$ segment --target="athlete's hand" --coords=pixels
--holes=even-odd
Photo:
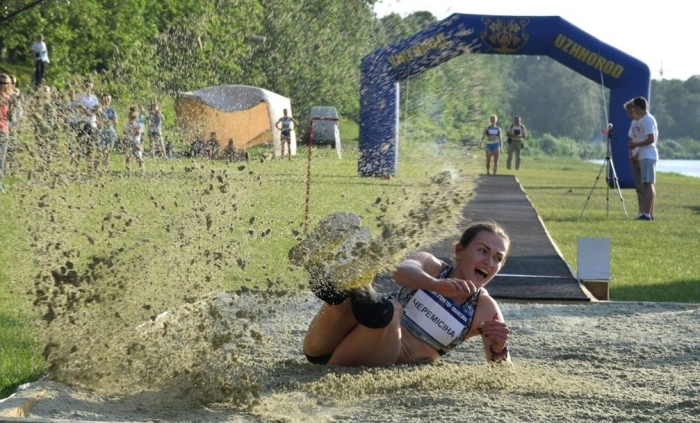
[[[473,295],[478,289],[473,282],[454,278],[447,278],[445,279],[438,279],[435,283],[431,290],[445,297],[453,297],[459,295],[466,294]]]
[[[490,340],[494,351],[499,352],[504,348],[508,339],[510,332],[508,326],[499,315],[498,313],[495,313],[492,320],[479,322],[479,333],[484,337]]]

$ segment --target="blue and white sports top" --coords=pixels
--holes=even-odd
[[[489,126],[485,131],[485,135],[489,136],[490,137],[496,137],[500,135],[500,128],[497,126]]]
[[[280,119],[281,127],[282,125],[282,130],[291,130],[292,118],[290,117],[285,116]]]
[[[463,342],[472,324],[475,313],[477,301],[482,290],[480,288],[461,305],[456,304],[450,299],[428,290],[411,290],[402,286],[390,296],[401,303],[404,310],[400,323],[417,338],[425,342],[442,355]],[[449,265],[440,272],[438,279],[445,279],[454,267]]]

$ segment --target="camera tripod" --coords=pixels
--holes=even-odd
[[[617,191],[625,217],[628,217],[623,197],[621,191],[617,175],[611,156],[611,140],[614,138],[612,128],[613,127],[612,123],[608,123],[607,129],[602,132],[607,134],[606,157],[597,175],[596,179],[586,200],[580,216],[582,218],[589,201],[594,191],[602,173],[605,169],[606,179],[606,184],[607,188],[606,193],[606,210],[607,216],[609,216],[610,198],[610,190],[611,186],[610,182],[610,178],[612,175],[613,182],[613,186]]]

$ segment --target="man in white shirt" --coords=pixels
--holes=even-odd
[[[642,183],[640,162],[639,161],[639,147],[629,149],[629,157],[635,189],[637,195],[638,209],[638,213],[635,218],[639,218],[644,214],[645,206],[645,197],[644,184]],[[630,127],[628,133],[629,142],[638,140],[641,141],[646,137],[643,135],[644,129],[635,110],[633,100],[629,100],[623,105],[631,121]]]
[[[32,43],[30,51],[35,64],[35,86],[40,86],[43,80],[44,74],[45,64],[49,63],[48,51],[42,33],[36,36],[36,40]]]
[[[633,98],[634,111],[638,117],[639,124],[641,125],[641,132],[639,137],[629,140],[628,147],[631,151],[639,147],[638,155],[641,174],[641,178],[644,188],[644,208],[641,215],[636,219],[641,220],[654,220],[655,190],[655,171],[656,163],[659,157],[656,145],[658,138],[658,128],[656,120],[647,110],[648,106],[648,101],[642,96]]]

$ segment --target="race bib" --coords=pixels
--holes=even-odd
[[[462,310],[450,300],[434,292],[421,290],[417,290],[404,307],[404,314],[419,327],[438,342],[445,347],[460,338],[462,333],[469,322],[468,316],[464,314]]]

